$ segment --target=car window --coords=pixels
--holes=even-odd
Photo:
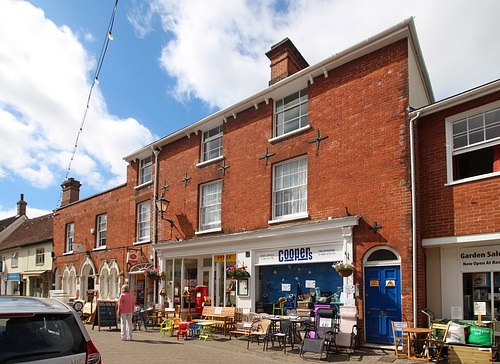
[[[10,362],[10,360],[39,360],[67,356],[86,353],[86,341],[74,316],[70,313],[68,314],[36,314],[33,316],[11,317],[0,316],[0,362]]]

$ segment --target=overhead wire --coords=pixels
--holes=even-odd
[[[94,87],[99,83],[99,75],[101,71],[107,51],[109,43],[113,38],[112,32],[114,23],[118,0],[116,0],[113,9],[104,40],[98,60],[95,72],[89,92],[86,105],[79,129],[76,138],[71,158],[67,169],[65,178],[63,182],[67,181],[71,170],[72,163],[76,154],[80,137],[83,131],[83,129],[87,116]],[[62,200],[62,190],[56,207],[57,209],[60,205]]]

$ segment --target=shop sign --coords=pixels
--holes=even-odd
[[[20,273],[11,273],[7,274],[7,280],[10,281],[19,281],[21,280],[20,275]]]
[[[214,262],[224,262],[224,258],[226,258],[226,261],[236,261],[236,254],[228,254],[224,255],[215,255],[214,258]]]
[[[306,246],[293,248],[286,248],[275,251],[256,252],[256,264],[259,265],[282,264],[295,263],[304,263],[327,262],[341,261],[343,257],[341,244],[334,245],[317,247],[310,247]]]
[[[500,271],[500,246],[496,245],[497,246],[486,246],[466,248],[461,248],[459,253],[459,263],[461,272],[473,272],[496,271]]]
[[[128,252],[127,255],[127,262],[131,264],[135,264],[138,263],[138,259],[139,259],[138,253],[134,252]]]

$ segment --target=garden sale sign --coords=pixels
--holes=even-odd
[[[495,271],[500,271],[500,246],[481,246],[483,247],[461,248],[460,251],[460,268],[462,272],[472,272]]]

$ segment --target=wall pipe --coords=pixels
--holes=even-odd
[[[420,113],[419,111],[414,118],[410,118],[410,152],[411,174],[411,197],[412,201],[411,205],[412,213],[412,259],[413,301],[413,321],[414,327],[417,327],[417,221],[416,198],[415,154],[414,137],[414,121],[419,117]]]

